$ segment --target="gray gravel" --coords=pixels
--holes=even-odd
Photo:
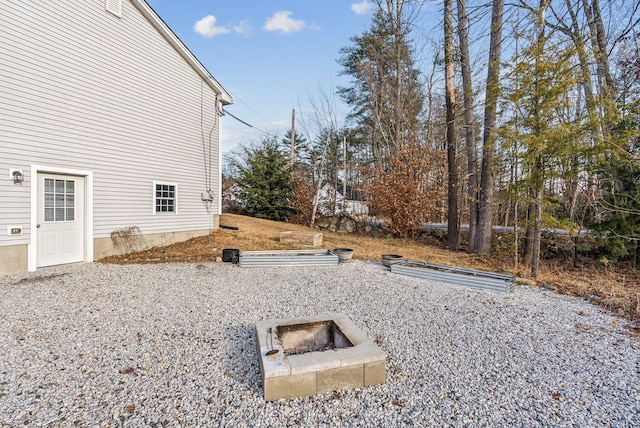
[[[0,277],[0,426],[276,426],[581,426],[640,426],[640,342],[626,333],[625,322],[580,299],[561,296],[535,288],[519,286],[508,295],[470,289],[392,274],[376,263],[356,262],[335,267],[242,269],[228,264],[185,264],[126,266],[87,264],[48,269],[34,273]],[[264,403],[252,329],[257,320],[314,315],[327,312],[344,312],[387,352],[387,384],[303,398]]]

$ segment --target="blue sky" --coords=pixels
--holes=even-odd
[[[346,82],[345,77],[339,77],[340,67],[336,62],[340,48],[350,45],[350,38],[368,29],[373,9],[372,0],[269,0],[146,0],[151,6],[211,73],[233,96],[236,103],[225,108],[232,114],[253,125],[253,129],[239,123],[228,115],[223,118],[222,151],[227,152],[243,142],[259,139],[264,134],[257,129],[282,137],[291,124],[291,110],[307,102],[310,97],[317,96],[319,85],[330,90],[330,86]],[[337,115],[344,115],[346,111],[339,111]]]

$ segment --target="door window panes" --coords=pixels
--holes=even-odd
[[[44,188],[44,221],[75,221],[75,197],[74,192],[75,184],[73,180],[45,179]]]

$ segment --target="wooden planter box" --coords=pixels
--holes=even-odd
[[[318,247],[322,245],[322,233],[289,231],[279,233],[279,238],[281,243],[289,243],[302,245],[314,247]]]

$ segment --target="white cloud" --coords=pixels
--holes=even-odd
[[[271,17],[267,19],[263,28],[266,31],[278,31],[286,34],[288,33],[297,32],[305,28],[306,24],[303,20],[298,20],[291,18],[292,12],[288,11],[278,11]]]
[[[205,37],[211,38],[222,34],[226,34],[230,32],[230,29],[222,26],[216,26],[216,18],[212,15],[208,15],[196,22],[193,28],[195,32]]]
[[[360,15],[365,15],[370,12],[374,9],[374,4],[367,0],[364,0],[359,3],[353,3],[351,6],[351,10],[357,14]]]
[[[252,32],[252,28],[248,20],[244,20],[233,26],[233,31],[239,34],[246,35],[250,34]]]
[[[269,127],[276,128],[276,130],[282,131],[285,130],[290,129],[291,124],[289,121],[283,120],[281,121],[277,121],[261,124],[265,128],[261,128],[264,129]]]

